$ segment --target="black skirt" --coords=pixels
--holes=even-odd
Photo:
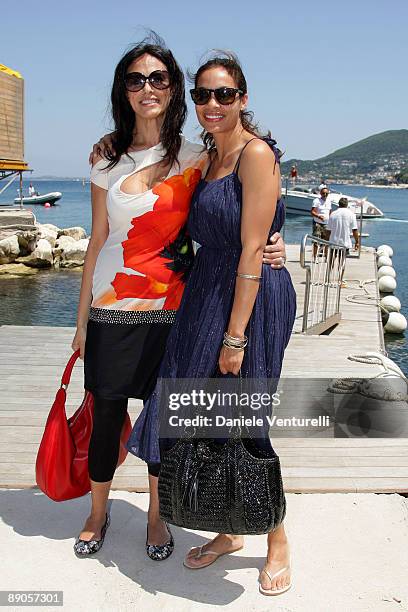
[[[84,387],[95,395],[105,399],[115,399],[134,398],[144,400],[148,398],[154,389],[166,345],[167,338],[172,327],[172,323],[159,322],[147,323],[111,323],[88,320],[84,360]]]

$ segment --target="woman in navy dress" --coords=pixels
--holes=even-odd
[[[159,376],[163,378],[212,378],[219,368],[222,375],[240,375],[253,379],[279,378],[284,354],[293,326],[296,308],[296,296],[289,273],[285,268],[277,270],[262,264],[262,252],[270,231],[280,231],[284,220],[284,206],[280,191],[279,152],[270,138],[261,139],[246,109],[248,95],[245,79],[237,59],[231,56],[225,58],[216,58],[201,66],[195,76],[195,88],[191,91],[198,118],[204,129],[204,141],[209,151],[211,162],[205,177],[200,180],[193,196],[188,223],[188,230],[193,240],[200,244],[167,345]],[[274,595],[286,591],[290,585],[290,568],[288,543],[282,522],[268,537],[268,556],[260,577],[261,593]],[[159,461],[158,404],[154,391],[137,421],[128,444],[129,450],[147,461]],[[243,545],[242,537],[219,533],[209,544],[190,550],[183,563],[193,570],[212,564],[220,555],[239,550]],[[262,440],[263,445],[270,445],[269,437]]]

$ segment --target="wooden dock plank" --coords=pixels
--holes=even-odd
[[[40,327],[0,326],[0,487],[31,487],[35,485],[34,467],[36,455],[46,419],[60,382],[63,368],[72,352],[70,348],[74,333],[74,327]],[[281,460],[283,477],[286,491],[307,493],[320,492],[408,492],[408,438],[332,438],[330,431],[327,438],[274,437],[272,443]],[[369,249],[362,252],[361,259],[347,259],[345,277],[349,286],[341,292],[342,321],[328,335],[316,336],[300,334],[305,284],[305,271],[299,266],[299,245],[287,245],[287,263],[297,294],[297,322],[285,355],[282,376],[311,378],[371,377],[383,371],[380,366],[357,363],[348,359],[349,355],[381,350],[384,346],[380,310],[370,303],[357,304],[346,300],[348,295],[364,296],[364,292],[354,280],[375,279],[376,270],[374,253]],[[146,467],[144,462],[129,454],[124,464],[118,469],[114,479],[113,488],[134,491],[147,491]],[[73,372],[67,400],[67,416],[75,411],[83,398],[83,363],[78,361]],[[129,403],[129,411],[133,423],[142,408],[141,402],[133,399]],[[371,295],[378,296],[377,283],[366,285]]]

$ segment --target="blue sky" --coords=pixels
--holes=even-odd
[[[18,8],[8,4],[1,8],[0,35],[0,62],[20,71],[25,79],[26,158],[37,175],[82,176],[88,173],[87,159],[91,144],[110,128],[108,101],[114,68],[126,47],[143,37],[143,27],[150,27],[162,35],[183,68],[196,68],[203,53],[210,48],[234,49],[242,62],[249,86],[250,106],[262,126],[270,129],[286,154],[284,160],[293,157],[313,159],[375,133],[390,129],[407,128],[408,81],[406,77],[408,50],[406,31],[408,4],[407,0],[371,1],[364,0],[276,2],[272,0],[206,2],[180,1],[79,1],[19,0]],[[199,130],[192,106],[185,131],[188,137],[196,138]]]

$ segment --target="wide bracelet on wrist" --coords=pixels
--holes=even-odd
[[[247,274],[241,273],[237,273],[236,275],[237,277],[249,280],[254,280],[259,282],[260,281],[262,277],[257,275]]]
[[[232,336],[226,332],[224,334],[223,345],[229,348],[240,350],[245,348],[246,347],[248,342],[248,338],[244,335],[244,337],[243,338],[239,338]]]

